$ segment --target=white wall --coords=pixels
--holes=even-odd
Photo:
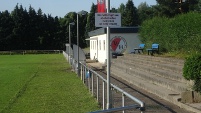
[[[107,45],[106,38],[106,34],[102,34],[104,35],[100,35],[91,37],[89,37],[93,39],[94,38],[98,38],[95,40],[90,40],[90,59],[94,59],[94,58],[98,60],[98,62],[103,63],[105,63],[107,55],[106,50],[107,50],[106,45]],[[118,45],[126,45],[126,47],[120,48],[121,46],[115,50],[120,51],[121,51],[125,49],[125,51],[123,53],[125,54],[133,52],[133,48],[137,48],[141,42],[139,39],[139,37],[137,33],[116,33],[114,34],[110,34],[110,46],[112,42],[112,39],[115,37],[122,37],[120,38],[125,41],[121,41],[122,42]],[[112,48],[111,51],[112,53]]]
[[[94,40],[90,40],[90,59],[95,60],[93,59],[97,59],[99,62],[104,63],[104,62],[106,58],[106,43],[105,39],[106,41],[106,34],[102,34],[104,35],[94,36],[89,38],[93,38],[91,39],[98,37],[98,39]],[[104,43],[103,43],[105,40],[105,47],[104,47]],[[101,43],[101,48],[100,46]],[[105,48],[105,51],[104,49]]]

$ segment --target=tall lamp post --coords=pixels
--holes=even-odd
[[[83,10],[77,13],[77,73],[79,77],[80,68],[79,63],[79,15],[86,15],[87,13],[87,12]]]
[[[71,56],[71,25],[76,25],[74,24],[76,23],[73,22],[69,23],[69,60],[68,60],[70,64],[71,62],[70,63]]]

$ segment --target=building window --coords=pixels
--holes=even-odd
[[[90,47],[92,50],[92,41],[90,41]]]
[[[93,41],[94,43],[94,51],[95,49],[95,45],[96,47],[95,42],[96,41]]]
[[[95,48],[94,49],[96,50],[96,42],[98,41],[94,41],[94,46]]]
[[[99,50],[101,50],[101,40],[99,40]]]
[[[93,49],[94,51],[94,41],[92,41]]]
[[[103,47],[105,51],[105,40],[103,40]]]

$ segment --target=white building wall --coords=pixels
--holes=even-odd
[[[106,49],[107,51],[106,44],[107,46],[106,37],[107,37],[105,33],[104,35],[100,35],[98,38],[98,61],[101,63],[105,63],[105,60],[107,57]]]
[[[96,58],[99,62],[104,63],[106,58],[106,34],[101,35],[97,36],[89,37],[93,39],[93,38],[96,40],[90,40],[90,59],[95,60]],[[105,40],[105,44],[104,46],[104,42]]]
[[[106,44],[107,46],[106,38],[106,34],[102,34],[104,35],[101,35],[90,37],[92,40],[90,40],[90,59],[97,59],[98,61],[98,62],[102,63],[106,63],[107,54],[106,49],[107,51]],[[121,40],[124,40],[120,42],[122,43],[119,43],[119,45],[116,50],[118,51],[122,51],[122,50],[121,46],[122,47],[126,50],[123,51],[124,54],[130,53],[134,51],[133,48],[137,48],[141,42],[139,39],[139,37],[137,33],[116,33],[114,34],[110,34],[110,46],[112,42],[112,38],[113,39],[117,37],[121,37]],[[111,52],[112,54],[112,48],[110,47]],[[123,46],[125,45],[126,47]]]

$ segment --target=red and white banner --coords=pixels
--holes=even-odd
[[[106,4],[105,0],[97,0],[97,11],[98,13],[102,13],[106,12],[106,5],[104,4]]]

